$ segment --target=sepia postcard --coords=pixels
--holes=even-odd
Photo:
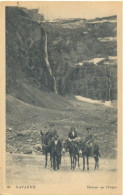
[[[64,195],[122,195],[122,189],[122,94],[122,29],[122,2],[108,1],[90,1],[71,2],[61,1],[33,1],[29,2],[23,1],[13,2],[0,2],[0,101],[0,157],[0,194],[3,195]]]

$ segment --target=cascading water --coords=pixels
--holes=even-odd
[[[57,90],[56,81],[55,77],[53,75],[54,87],[54,91],[57,95],[58,94]]]
[[[53,76],[52,69],[51,69],[48,57],[47,44],[47,34],[45,31],[45,49],[44,47],[45,55],[45,60],[47,67],[48,70],[50,75],[51,76],[53,80],[54,91],[57,95],[58,94],[57,90],[56,81],[55,77]]]

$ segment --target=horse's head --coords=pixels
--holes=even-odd
[[[86,147],[86,143],[84,141],[80,141],[79,144],[79,149],[80,151],[84,151]]]
[[[41,138],[42,145],[48,145],[49,135],[49,131],[48,131],[44,133],[41,131],[40,130]]]
[[[52,138],[56,136],[57,134],[57,130],[52,130],[50,133],[50,137]]]
[[[79,147],[77,142],[73,140],[70,142],[69,143],[69,151],[70,153],[77,154],[79,150]]]

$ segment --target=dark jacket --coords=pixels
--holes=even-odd
[[[60,140],[58,140],[57,144],[55,144],[55,140],[54,139],[51,143],[50,148],[51,146],[51,152],[52,154],[57,153],[57,155],[61,155],[62,148],[62,144]]]
[[[68,135],[69,138],[71,139],[75,139],[77,137],[77,133],[78,132],[74,131],[74,135],[73,136],[72,131],[70,131]]]

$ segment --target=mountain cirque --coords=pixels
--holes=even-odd
[[[74,96],[78,95],[95,100],[100,100],[104,101],[111,100],[115,106],[117,97],[117,45],[116,36],[117,18],[114,16],[103,18],[97,18],[92,20],[80,19],[76,19],[45,21],[43,15],[38,14],[38,10],[27,10],[26,8],[10,7],[6,7],[6,90],[7,134],[7,143],[6,147],[8,152],[26,153],[30,154],[33,153],[40,154],[40,130],[46,131],[50,129],[50,124],[54,124],[59,133],[61,140],[65,138],[72,124],[74,124],[79,136],[85,137],[85,131],[86,127],[91,126],[96,140],[100,145],[102,156],[114,158],[116,156],[117,118],[117,113],[116,106],[108,107],[103,105],[93,104],[76,100]]]
[[[26,8],[8,7],[6,9],[6,55],[7,77],[7,93],[13,94],[18,88],[23,87],[22,82],[28,85],[30,85],[40,90],[47,91],[57,91],[60,95],[72,94],[81,95],[89,98],[103,100],[115,100],[117,97],[117,61],[116,57],[117,53],[116,29],[117,25],[117,20],[116,16],[113,16],[105,18],[96,18],[95,20],[75,19],[48,21],[44,20],[43,16],[38,14],[38,10],[27,10]],[[106,60],[96,64],[92,60],[97,58],[100,59],[104,58]],[[109,93],[109,87],[110,89],[110,96]]]

